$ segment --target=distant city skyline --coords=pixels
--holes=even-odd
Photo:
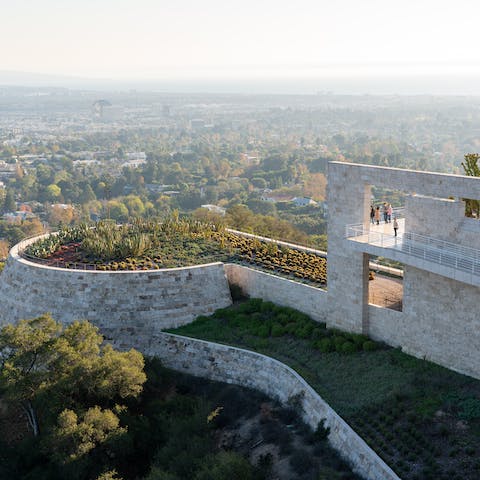
[[[247,0],[234,4],[218,0],[195,1],[191,0],[94,0],[18,0],[2,5],[3,22],[0,31],[1,70],[38,73],[120,81],[235,81],[243,79],[265,81],[277,79],[292,81],[296,79],[377,78],[431,77],[433,86],[435,76],[460,77],[480,76],[480,54],[477,37],[477,21],[480,8],[473,0],[416,0],[389,2],[378,0],[299,1]]]

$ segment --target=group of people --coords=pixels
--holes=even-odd
[[[371,205],[370,215],[371,223],[379,226],[382,214],[383,214],[383,219],[385,223],[392,223],[392,219],[393,211],[392,204],[384,202],[381,210],[380,206],[377,206]],[[393,226],[395,238],[397,236],[398,228],[398,222],[396,217],[393,217]]]

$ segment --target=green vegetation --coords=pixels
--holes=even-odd
[[[25,256],[32,259],[40,259],[50,264],[71,268],[86,266],[100,270],[142,270],[186,266],[219,261],[239,262],[254,265],[270,272],[322,285],[326,284],[326,259],[317,255],[234,234],[225,230],[222,224],[215,224],[203,222],[190,217],[180,218],[175,214],[160,221],[137,219],[130,224],[119,226],[111,222],[99,222],[93,228],[83,225],[63,228],[57,235],[51,235],[28,246],[24,252]]]
[[[118,415],[125,407],[121,405],[140,394],[146,377],[143,371],[144,359],[138,351],[117,352],[108,344],[103,344],[103,337],[98,334],[98,329],[87,322],[75,322],[64,328],[47,314],[31,320],[22,320],[16,325],[7,325],[0,330],[0,390],[2,402],[9,413],[10,420],[20,415],[26,422],[20,429],[26,437],[15,453],[2,468],[13,469],[9,478],[21,478],[12,472],[30,467],[36,472],[42,462],[48,465],[35,478],[59,478],[55,472],[62,472],[76,478],[91,476],[96,471],[94,465],[85,465],[84,457],[92,451],[97,451],[101,464],[113,453],[112,446],[125,432]],[[11,448],[2,449],[3,455],[12,455]],[[3,432],[2,438],[15,434]],[[28,450],[29,455],[22,459]],[[28,423],[30,435],[26,428]]]
[[[298,414],[289,407],[283,408],[259,392],[180,374],[163,368],[158,358],[147,359],[144,366],[142,355],[133,350],[121,353],[104,344],[96,328],[86,322],[76,322],[65,328],[46,315],[35,319],[4,327],[0,332],[0,478],[24,480],[141,480],[232,480],[265,480],[273,475],[283,480],[325,477],[352,480],[358,479],[326,442],[326,430],[320,425],[316,432],[311,432],[300,420]]]
[[[359,335],[343,334],[308,319],[304,314],[257,299],[252,299],[227,309],[223,309],[208,317],[199,317],[195,322],[172,331],[176,333],[251,349],[273,357],[289,365],[304,377],[309,383],[375,450],[404,479],[477,479],[480,475],[480,382],[428,362],[411,357],[398,350],[379,345]]]
[[[383,345],[373,341],[364,335],[342,332],[335,329],[327,329],[325,324],[313,321],[305,314],[289,307],[281,307],[269,302],[265,302],[260,299],[251,299],[232,308],[219,309],[210,317],[200,316],[192,323],[174,330],[178,333],[195,336],[204,333],[209,336],[216,335],[218,322],[225,328],[219,329],[217,338],[210,338],[216,341],[221,341],[231,335],[237,338],[253,339],[257,337],[264,339],[284,338],[281,339],[308,340],[311,350],[325,352],[352,353],[362,351],[372,351],[383,347]]]

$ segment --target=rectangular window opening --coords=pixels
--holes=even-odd
[[[383,257],[370,256],[369,269],[369,283],[368,281],[369,304],[398,311],[403,311],[403,264],[388,259]]]

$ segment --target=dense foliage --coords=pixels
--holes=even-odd
[[[58,478],[58,473],[76,478],[90,477],[98,472],[96,466],[84,461],[86,455],[93,451],[104,464],[112,453],[112,445],[127,431],[120,424],[119,413],[124,409],[122,405],[130,398],[138,397],[146,380],[143,357],[138,351],[119,352],[103,342],[103,337],[98,333],[98,329],[86,321],[75,322],[65,328],[47,314],[31,320],[22,320],[16,325],[6,325],[0,331],[0,396],[12,418],[21,413],[25,423],[21,430],[25,439],[21,445],[32,452],[26,466],[46,461],[48,465],[36,478]],[[11,469],[11,478],[20,478],[14,472],[24,469],[24,465],[11,461],[5,467],[7,472]],[[27,423],[32,436],[27,433]]]
[[[362,349],[352,350],[356,339],[359,345],[361,336],[332,331],[308,319],[304,314],[255,299],[221,310],[209,317],[201,317],[191,324],[175,329],[176,333],[252,349],[278,359],[289,365],[302,375],[319,393],[372,447],[404,480],[479,479],[480,473],[480,381],[461,375],[429,362],[411,357],[398,350],[377,345],[363,338]],[[328,347],[323,348],[324,340],[328,340]]]
[[[327,329],[325,323],[315,322],[307,315],[289,307],[282,307],[260,299],[252,299],[241,303],[234,308],[219,309],[209,317],[200,316],[192,323],[175,330],[175,332],[190,335],[201,334],[205,332],[214,336],[217,325],[221,323],[224,328],[220,330],[218,340],[222,340],[224,331],[235,331],[242,335],[263,338],[282,338],[308,339],[312,349],[325,353],[335,352],[349,354],[361,351],[372,351],[382,347],[378,342],[374,342],[365,335],[343,332],[336,329]]]
[[[327,431],[320,426],[316,432],[309,431],[291,407],[283,408],[260,393],[234,386],[211,382],[164,369],[157,358],[148,359],[143,372],[143,357],[136,351],[121,353],[104,344],[96,329],[86,322],[76,322],[65,329],[47,315],[4,327],[0,333],[0,350],[2,362],[0,371],[2,408],[0,412],[0,478],[24,480],[141,480],[232,480],[265,480],[273,475],[283,480],[311,478],[338,478],[353,480],[357,478],[326,442]],[[37,430],[26,429],[26,417],[38,419]]]

